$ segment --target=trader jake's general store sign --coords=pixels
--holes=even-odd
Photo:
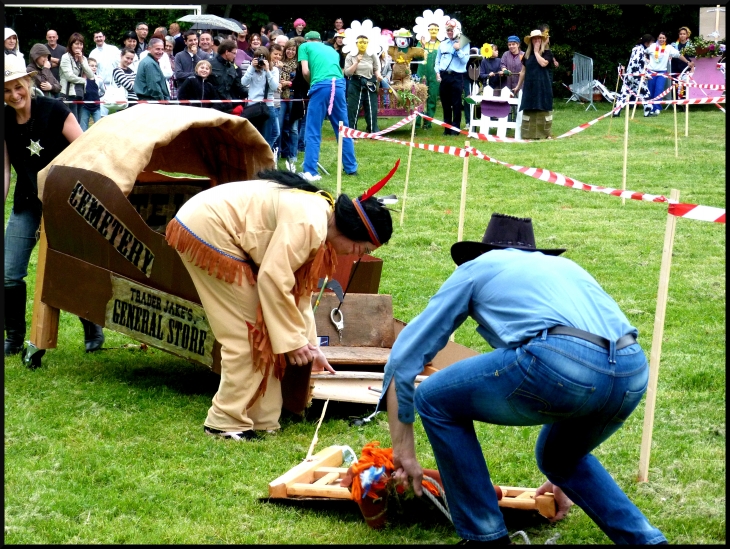
[[[213,361],[212,353],[214,338],[203,308],[199,305],[164,292],[138,284],[127,279],[111,275],[113,294],[106,307],[106,328],[124,333],[137,340],[162,349],[177,355],[212,367]]]

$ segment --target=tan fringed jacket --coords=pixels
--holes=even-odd
[[[210,274],[231,283],[256,284],[260,301],[260,315],[255,324],[249,324],[249,339],[253,346],[262,350],[261,356],[254,352],[255,367],[267,370],[275,363],[277,376],[286,368],[283,353],[297,349],[309,343],[316,345],[316,332],[310,297],[320,277],[333,276],[336,265],[336,254],[326,239],[329,216],[334,215],[331,204],[323,195],[285,188],[271,181],[254,180],[224,184],[199,193],[183,205],[167,228],[167,242]],[[210,316],[216,311],[205,311]],[[278,357],[269,356],[270,351]]]

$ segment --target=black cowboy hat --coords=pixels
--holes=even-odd
[[[496,249],[502,249],[511,248],[529,251],[538,251],[548,255],[559,255],[566,251],[565,249],[540,249],[536,247],[531,218],[519,218],[503,214],[493,213],[481,242],[465,241],[455,243],[451,248],[451,255],[456,264],[460,265],[477,257],[483,253]]]

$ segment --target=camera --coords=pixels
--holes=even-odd
[[[263,68],[265,65],[265,56],[261,55],[259,55],[256,59],[256,67],[259,68]]]

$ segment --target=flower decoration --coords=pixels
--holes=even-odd
[[[363,35],[368,37],[368,45],[366,51],[366,55],[377,55],[381,50],[381,46],[385,37],[381,38],[381,28],[373,26],[372,20],[366,19],[361,23],[357,20],[352,21],[351,25],[345,31],[345,37],[343,40],[343,46],[342,51],[346,54],[357,54],[357,37]]]
[[[439,25],[439,32],[437,36],[438,41],[442,41],[446,39],[446,31],[445,24],[449,17],[439,8],[434,12],[427,8],[423,13],[423,16],[417,17],[415,21],[416,23],[413,29],[414,36],[419,39],[422,37],[428,37],[429,35],[428,26],[434,23]]]
[[[701,35],[690,39],[684,49],[684,54],[699,58],[710,57],[714,57],[723,54],[725,49],[724,40],[718,41],[713,41],[707,40]]]

